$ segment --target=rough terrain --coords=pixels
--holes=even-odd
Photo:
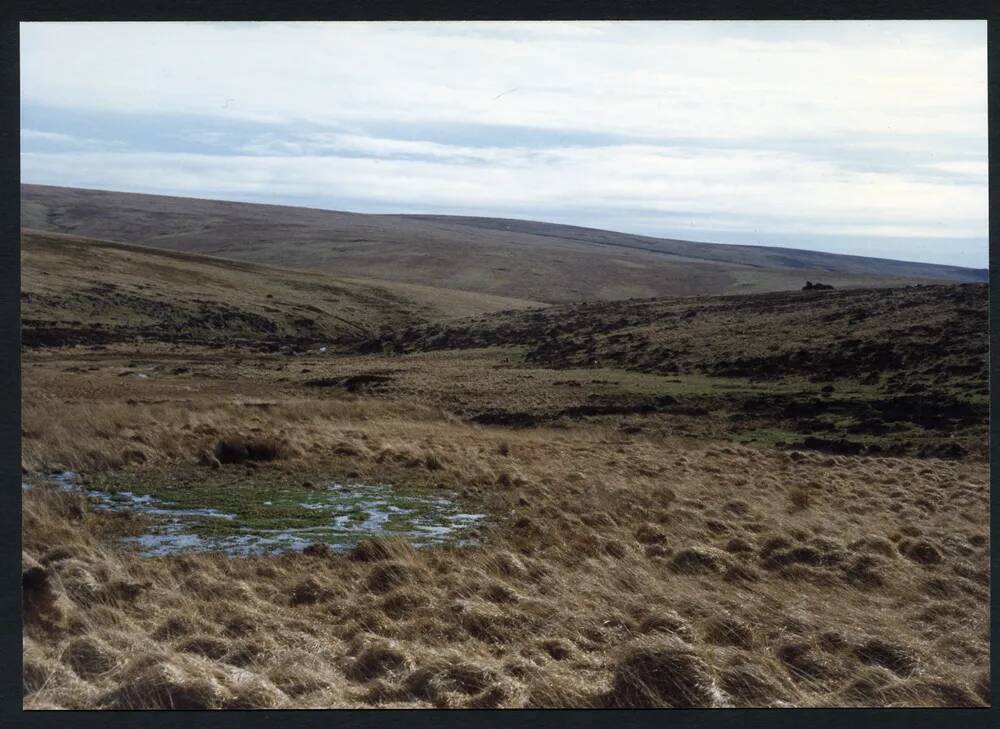
[[[479,308],[446,322],[427,300],[385,295],[371,283],[129,247],[27,234],[24,247],[23,482],[24,706],[34,708],[983,706],[990,704],[987,287],[963,285],[582,303],[521,312]],[[322,544],[276,556],[235,557],[213,552],[146,558],[121,541],[149,529],[156,516],[101,511],[83,493],[54,488],[51,473],[74,470],[81,486],[142,495],[170,493],[187,505],[266,505],[281,488],[314,489],[332,481],[452,492],[486,517],[475,543],[418,549],[405,540],[375,538],[342,553]]]

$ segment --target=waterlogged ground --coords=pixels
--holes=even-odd
[[[403,490],[385,484],[321,483],[295,486],[284,484],[267,489],[213,486],[204,489],[163,486],[144,494],[145,488],[87,488],[79,485],[72,471],[49,476],[53,486],[62,490],[83,489],[95,511],[130,512],[150,517],[150,526],[143,534],[121,538],[122,542],[149,556],[166,556],[188,551],[219,551],[232,555],[274,554],[303,549],[312,544],[325,544],[335,551],[348,551],[362,538],[404,536],[416,546],[471,543],[476,538],[483,515],[465,510],[452,492]]]

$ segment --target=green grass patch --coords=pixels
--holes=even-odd
[[[314,486],[305,486],[301,478],[267,470],[249,475],[241,471],[184,468],[171,471],[124,471],[95,475],[86,486],[90,489],[111,492],[110,501],[124,505],[131,499],[121,492],[154,497],[157,507],[173,513],[163,514],[163,519],[181,518],[191,532],[204,537],[218,537],[300,530],[347,529],[361,525],[375,524],[388,533],[406,533],[412,524],[432,524],[450,514],[482,511],[479,505],[453,499],[445,491],[425,488],[398,488],[377,484],[344,484],[337,490],[328,489],[334,479],[313,479]],[[230,519],[182,512],[209,508],[235,517]]]

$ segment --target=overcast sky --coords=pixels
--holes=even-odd
[[[810,22],[274,23],[30,23],[21,25],[22,180],[26,182],[374,212],[427,212],[527,218],[694,240],[774,245],[981,267],[988,262],[986,22],[945,21]]]

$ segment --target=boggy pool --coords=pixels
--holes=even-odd
[[[184,552],[218,551],[231,555],[252,555],[273,554],[302,549],[317,542],[328,545],[334,551],[347,552],[362,538],[402,536],[418,547],[451,544],[469,544],[476,540],[484,515],[464,510],[454,492],[401,490],[386,484],[329,483],[308,489],[275,489],[255,499],[255,490],[249,489],[237,500],[230,500],[227,506],[209,504],[193,506],[190,493],[178,500],[165,496],[128,491],[84,490],[95,511],[132,512],[153,517],[150,528],[141,535],[122,538],[122,542],[149,556],[166,556]],[[71,471],[49,477],[57,489],[82,491]]]

